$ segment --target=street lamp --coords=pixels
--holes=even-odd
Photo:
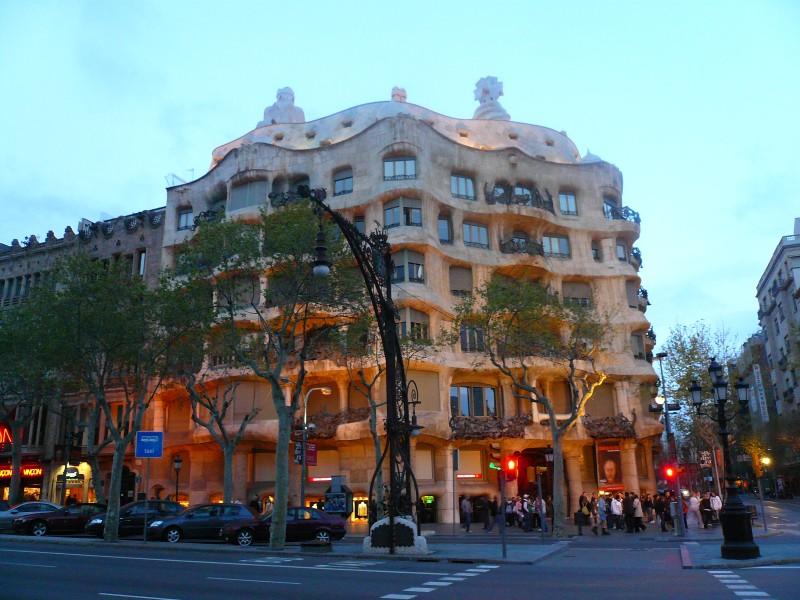
[[[709,415],[702,410],[702,398],[703,388],[694,380],[688,390],[697,414],[707,417],[718,425],[720,439],[722,444],[725,468],[726,490],[726,497],[720,515],[724,539],[721,549],[722,559],[746,559],[760,557],[760,551],[753,538],[751,518],[750,512],[741,499],[735,480],[729,444],[728,423],[737,416],[744,415],[748,412],[748,385],[741,378],[734,386],[739,404],[738,410],[732,415],[726,414],[726,406],[728,399],[728,383],[724,378],[723,367],[712,358],[708,370],[712,385],[713,396],[717,411],[716,416]]]
[[[176,455],[173,460],[173,467],[175,471],[175,501],[178,502],[179,486],[179,476],[183,461],[180,455]]]
[[[414,506],[418,504],[419,490],[411,467],[410,438],[421,429],[413,420],[409,408],[409,392],[395,320],[397,309],[392,299],[391,279],[393,275],[392,247],[385,229],[376,230],[367,235],[362,234],[351,221],[324,203],[327,196],[325,189],[311,189],[307,186],[299,186],[295,192],[270,193],[268,197],[275,208],[302,198],[311,202],[320,215],[327,214],[341,232],[348,244],[364,280],[371,302],[382,345],[385,360],[386,398],[386,447],[372,477],[369,493],[370,501],[374,498],[375,481],[388,454],[390,479],[386,509],[389,521],[388,548],[393,555],[397,544],[396,517],[412,515]],[[330,264],[327,257],[326,236],[320,219],[315,245],[314,274],[322,278],[329,274]],[[370,510],[370,526],[373,524]]]
[[[307,409],[309,397],[313,391],[321,391],[323,395],[327,396],[331,394],[331,388],[322,386],[309,389],[304,396],[303,411],[302,439],[301,471],[302,473],[300,494],[302,507],[306,507],[305,494],[305,490],[307,478],[307,453],[308,431],[316,428],[314,424],[308,424],[307,417]]]
[[[667,439],[668,458],[675,461],[676,467],[679,461],[677,446],[674,434],[671,427],[670,412],[679,409],[678,403],[671,403],[667,401],[666,383],[664,378],[663,367],[663,361],[669,355],[665,352],[660,352],[655,355],[653,359],[658,360],[660,369],[660,381],[663,395],[656,396],[655,400],[656,406],[650,409],[654,412],[664,412],[664,421]],[[675,469],[676,502],[675,519],[677,525],[675,528],[676,536],[681,537],[685,537],[685,523],[683,517],[683,502],[680,479],[679,470]]]

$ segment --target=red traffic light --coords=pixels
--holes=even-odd
[[[670,466],[667,466],[664,471],[667,478],[673,478],[675,475],[675,471],[674,467]]]
[[[511,458],[508,458],[506,464],[506,470],[511,471],[516,469],[517,465],[515,459]]]

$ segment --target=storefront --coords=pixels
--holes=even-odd
[[[91,480],[91,469],[88,463],[83,462],[77,465],[70,465],[66,468],[66,479],[64,474],[65,470],[63,466],[59,467],[54,474],[54,479],[52,483],[52,491],[51,498],[53,502],[60,503],[68,498],[72,498],[77,502],[96,502],[96,498],[93,486]],[[66,493],[64,494],[62,489],[66,480]]]
[[[21,469],[21,486],[22,492],[21,501],[26,501],[39,500],[41,496],[44,469],[42,465],[37,462],[23,462]],[[7,501],[9,498],[9,489],[12,472],[12,468],[10,463],[0,466],[0,498]]]

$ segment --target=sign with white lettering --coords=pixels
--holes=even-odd
[[[135,449],[135,458],[163,458],[163,432],[149,431],[139,431],[136,436]]]

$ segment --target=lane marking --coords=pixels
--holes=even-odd
[[[124,556],[81,553],[64,553],[0,548],[0,553],[9,553],[32,554],[61,557],[65,556],[108,559],[124,561],[158,562],[182,564],[252,567],[266,567],[278,569],[319,570],[364,572],[362,569],[349,569],[340,567],[310,566],[260,563],[236,561],[205,561],[182,559]],[[368,572],[373,573],[439,576],[448,573],[434,572],[390,570],[381,570],[375,569]]]
[[[428,586],[447,586],[452,585],[452,582],[446,581],[433,581],[429,582],[426,582],[421,585]]]
[[[226,581],[239,582],[262,583],[284,584],[287,585],[303,585],[298,582],[278,581],[272,580],[250,579],[233,578],[211,577],[206,578],[210,580]]]
[[[110,593],[102,593],[102,592],[98,595],[102,596],[124,598],[130,598],[142,600],[180,600],[173,598],[155,597],[135,595],[120,594]]]
[[[443,582],[444,581],[464,581],[467,579],[463,577],[459,577],[449,576],[447,577],[442,577]]]
[[[421,587],[411,587],[403,590],[405,592],[419,592],[417,593],[426,592],[432,592],[437,590],[435,588]]]
[[[51,565],[31,563],[19,563],[9,562],[4,565],[11,566],[22,566],[40,568],[57,568],[55,565]]]
[[[409,595],[397,594],[388,594],[381,597],[381,598],[389,600],[411,600],[417,596],[413,594]]]

